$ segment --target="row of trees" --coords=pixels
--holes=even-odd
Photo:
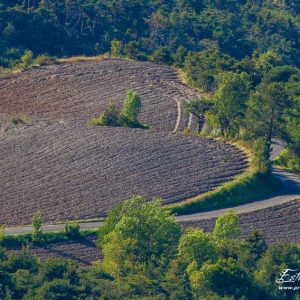
[[[237,1],[227,0],[218,1],[214,0],[175,0],[167,1],[145,0],[68,0],[64,1],[34,0],[16,0],[10,1],[0,0],[0,65],[9,65],[12,60],[19,58],[25,49],[31,49],[36,55],[47,53],[53,56],[74,55],[78,54],[93,55],[109,51],[111,43],[114,39],[115,50],[133,58],[144,59],[150,56],[154,61],[182,65],[184,57],[189,51],[196,52],[207,50],[217,50],[238,60],[250,55],[256,50],[261,53],[271,49],[282,54],[285,62],[299,65],[299,0],[285,0],[281,1],[267,0],[241,0]]]
[[[159,198],[149,202],[137,196],[115,207],[99,230],[99,238],[98,243],[103,255],[103,261],[95,262],[90,269],[80,268],[72,261],[61,259],[53,259],[43,262],[30,255],[30,250],[25,247],[21,253],[8,254],[0,248],[0,299],[7,299],[163,299],[185,300],[190,299],[256,299],[297,299],[297,291],[278,289],[284,285],[275,282],[285,268],[300,269],[300,248],[292,244],[272,246],[268,247],[262,235],[256,231],[244,240],[239,239],[241,232],[237,215],[233,211],[229,211],[223,216],[218,218],[211,234],[197,228],[180,227],[168,210],[161,207]]]
[[[270,158],[271,142],[272,138],[277,137],[284,141],[289,151],[299,158],[300,154],[300,90],[299,86],[300,78],[300,69],[284,64],[282,58],[273,51],[269,51],[260,55],[256,54],[237,62],[231,58],[225,57],[216,52],[209,51],[189,55],[186,61],[185,68],[187,78],[190,84],[207,92],[207,99],[192,101],[188,106],[188,111],[194,114],[198,119],[199,124],[198,131],[235,138],[243,139],[254,143],[254,148],[261,153],[266,164]],[[207,123],[204,129],[204,117]]]

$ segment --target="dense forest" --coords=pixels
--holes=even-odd
[[[161,0],[67,0],[63,1],[37,0],[16,0],[6,1],[0,0],[0,30],[1,34],[0,49],[1,65],[8,65],[13,60],[19,58],[25,49],[30,49],[36,54],[42,54],[46,53],[53,56],[65,56],[82,54],[93,55],[109,51],[112,40],[117,40],[121,42],[124,53],[136,58],[144,59],[151,54],[155,60],[163,60],[180,64],[188,51],[218,50],[223,54],[239,60],[251,55],[255,51],[261,54],[271,49],[283,56],[284,63],[300,65],[299,47],[300,23],[299,17],[300,5],[298,0],[221,0],[173,0],[169,1]]]

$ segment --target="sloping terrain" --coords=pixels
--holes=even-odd
[[[197,94],[192,90],[181,83],[175,70],[170,67],[150,63],[116,59],[107,59],[100,61],[83,61],[46,66],[32,69],[0,80],[0,117],[22,114],[40,118],[50,118],[57,121],[78,121],[83,123],[98,115],[111,103],[121,106],[128,90],[132,89],[139,93],[143,104],[141,116],[141,121],[156,129],[160,129],[172,131],[177,127],[182,130],[188,122],[188,118],[181,108],[181,115],[177,118],[178,106],[182,106],[187,100],[197,98]]]
[[[300,243],[300,199],[248,213],[242,214],[239,215],[243,238],[249,235],[255,230],[259,230],[265,236],[267,244],[294,243]],[[47,259],[57,257],[69,258],[82,265],[88,266],[95,260],[101,259],[101,251],[95,246],[96,236],[94,236],[80,240],[54,243],[44,247],[37,247],[33,246],[31,253],[43,259]],[[215,218],[211,219],[185,222],[179,222],[185,227],[199,227],[210,232],[212,231],[215,223]],[[21,251],[21,247],[17,248],[8,248],[9,252]]]
[[[155,196],[163,197],[164,203],[171,203],[192,197],[211,189],[241,173],[247,166],[246,156],[237,148],[220,141],[201,139],[185,135],[149,130],[135,130],[123,128],[101,127],[88,127],[83,124],[46,124],[40,123],[36,125],[13,127],[0,135],[0,163],[1,167],[0,180],[0,221],[8,225],[29,224],[33,213],[40,209],[44,222],[73,219],[82,219],[102,216],[115,204],[136,194],[143,195],[150,199]]]
[[[260,231],[264,236],[268,244],[289,243],[300,243],[300,199],[292,201],[270,207],[239,215],[240,223],[243,237],[256,230]],[[185,226],[199,227],[207,231],[212,231],[215,223],[215,218],[207,219],[184,222],[180,223]]]

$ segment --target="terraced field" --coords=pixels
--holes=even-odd
[[[181,83],[175,70],[167,66],[117,59],[109,59],[100,61],[85,61],[46,66],[29,70],[0,80],[0,117],[10,116],[16,114],[23,114],[40,118],[49,118],[60,121],[76,121],[85,122],[98,115],[110,103],[121,105],[128,90],[133,89],[139,93],[143,104],[141,116],[141,120],[153,128],[167,130],[182,129],[186,126],[192,124],[184,112],[184,108],[180,109],[181,113],[177,119],[178,106],[184,106],[185,102],[200,96]]]
[[[72,219],[83,219],[103,216],[113,205],[136,194],[141,194],[150,199],[155,196],[161,196],[165,203],[171,203],[192,197],[209,190],[222,183],[231,179],[246,168],[247,162],[245,155],[238,149],[225,143],[207,139],[200,139],[179,134],[149,130],[135,130],[123,128],[101,127],[87,127],[83,124],[40,124],[29,126],[13,127],[0,135],[0,161],[1,165],[0,182],[0,218],[1,222],[10,225],[28,224],[34,212],[38,210],[42,212],[44,222]]]

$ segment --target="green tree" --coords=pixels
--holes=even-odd
[[[180,259],[186,266],[195,261],[200,268],[207,260],[213,261],[217,258],[217,248],[210,234],[206,234],[203,230],[195,228],[190,228],[181,236],[179,244],[178,253]]]
[[[263,137],[261,137],[256,140],[255,141],[253,145],[252,150],[254,158],[254,163],[257,165],[259,172],[264,173],[265,173],[269,170],[270,164],[269,160],[268,159],[268,144],[267,140]]]
[[[220,259],[214,263],[208,263],[203,266],[198,272],[194,272],[191,276],[191,280],[195,299],[197,299],[206,294],[214,293],[221,297],[232,297],[235,299],[240,299],[244,296],[248,299],[252,287],[251,278],[245,269],[239,265],[236,261],[230,258],[231,259]]]
[[[171,64],[172,62],[172,58],[169,50],[168,47],[161,47],[157,49],[156,49],[151,56],[151,60],[156,63],[160,63]]]
[[[32,241],[37,243],[42,242],[43,238],[43,232],[41,226],[42,226],[42,222],[41,215],[40,211],[38,211],[34,213],[32,219]]]
[[[146,201],[143,197],[137,196],[129,200],[124,202],[121,207],[113,211],[113,216],[108,216],[108,220],[99,228],[100,244],[104,258],[103,261],[103,270],[114,277],[117,285],[122,286],[127,285],[133,293],[146,293],[156,288],[157,283],[162,279],[171,262],[175,257],[180,234],[180,228],[169,211],[161,207],[159,199],[151,201]]]
[[[128,91],[125,99],[124,102],[122,113],[122,115],[129,119],[131,122],[138,123],[138,117],[141,110],[142,105],[141,100],[139,96],[135,91],[131,90],[129,91]]]
[[[239,219],[236,213],[232,210],[228,210],[224,215],[217,218],[214,229],[213,234],[213,235],[219,239],[233,239],[237,238],[240,234],[241,232],[239,223]]]
[[[121,41],[115,39],[111,41],[111,56],[115,57],[119,57],[121,54],[123,47],[123,45]]]
[[[220,74],[218,78],[219,82],[218,87],[213,97],[214,105],[214,114],[217,124],[221,130],[221,134],[224,135],[234,136],[239,135],[240,131],[245,116],[247,105],[246,107],[246,102],[249,96],[250,90],[250,83],[245,73],[238,74],[230,72]]]
[[[271,141],[273,137],[279,137],[284,140],[288,140],[288,134],[286,130],[287,119],[290,113],[290,109],[292,105],[292,101],[286,91],[283,83],[279,82],[273,82],[269,84],[263,84],[259,86],[256,92],[252,94],[248,103],[247,124],[247,128],[248,134],[253,137],[262,137],[266,139],[267,145],[267,161],[269,161],[271,148]]]
[[[197,117],[198,123],[198,133],[202,132],[203,129],[205,124],[205,114],[212,108],[213,104],[211,101],[202,99],[200,100],[194,100],[187,103],[187,112],[192,114]]]

